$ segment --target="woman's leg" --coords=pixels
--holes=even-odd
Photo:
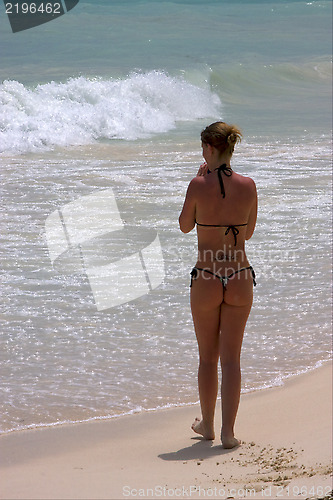
[[[247,279],[243,279],[228,283],[227,290],[225,293],[225,302],[221,305],[220,326],[220,355],[222,371],[221,399],[222,405],[222,424],[221,437],[222,443],[225,448],[231,448],[238,445],[239,441],[234,436],[234,426],[239,404],[241,388],[241,375],[240,360],[243,337],[246,324],[252,305],[252,283]],[[241,287],[241,292],[236,290]]]
[[[201,276],[193,282],[191,290],[191,307],[195,331],[199,349],[199,362],[198,379],[199,393],[202,416],[202,420],[196,419],[192,427],[194,431],[202,435],[207,439],[214,439],[215,435],[214,430],[214,418],[218,388],[219,335],[220,317],[220,305],[223,299],[223,290],[220,281],[213,278],[205,279]]]

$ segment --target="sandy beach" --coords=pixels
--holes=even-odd
[[[15,432],[1,436],[1,499],[110,499],[133,498],[283,498],[322,498],[329,495],[332,489],[332,365],[330,363],[314,371],[289,379],[283,386],[243,395],[236,425],[236,434],[242,441],[242,446],[232,450],[222,450],[219,440],[205,441],[191,431],[190,426],[195,417],[200,415],[198,406],[192,406],[144,413],[101,421]],[[216,426],[217,436],[220,423],[220,412],[218,406]]]

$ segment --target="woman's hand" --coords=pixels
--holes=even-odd
[[[200,167],[198,171],[197,176],[204,176],[206,175],[208,171],[208,167],[207,163],[203,163]]]

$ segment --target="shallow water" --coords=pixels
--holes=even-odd
[[[85,150],[53,153],[7,161],[7,169],[2,165],[6,180],[4,201],[7,215],[6,236],[2,249],[5,273],[3,278],[4,296],[3,356],[4,394],[8,404],[3,420],[4,430],[35,424],[113,415],[135,410],[196,401],[196,379],[197,351],[188,302],[189,271],[195,259],[195,234],[185,235],[179,232],[177,220],[187,183],[201,157],[179,143],[177,152],[169,150],[169,144],[158,144],[154,154],[151,142],[149,157],[146,153],[147,144],[133,150],[119,143],[117,152],[122,159],[111,160],[112,146],[94,147],[94,152]],[[234,165],[237,170],[253,177],[258,185],[260,209],[256,234],[248,244],[248,253],[257,275],[254,306],[248,323],[243,352],[243,391],[279,383],[285,377],[314,367],[330,357],[329,261],[330,243],[329,141],[324,151],[322,138],[320,149],[313,143],[313,161],[306,158],[298,143],[262,144],[258,150],[258,144],[243,143]],[[118,207],[128,225],[143,229],[154,228],[159,236],[166,270],[162,285],[133,301],[98,312],[87,276],[82,272],[70,274],[59,265],[56,271],[50,261],[45,233],[45,219],[55,208],[105,187],[112,188],[118,201]],[[288,162],[281,159],[288,154]]]

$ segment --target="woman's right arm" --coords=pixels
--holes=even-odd
[[[200,167],[198,171],[197,176],[203,176],[207,175],[208,171],[208,166],[206,162],[201,165],[200,166]]]

